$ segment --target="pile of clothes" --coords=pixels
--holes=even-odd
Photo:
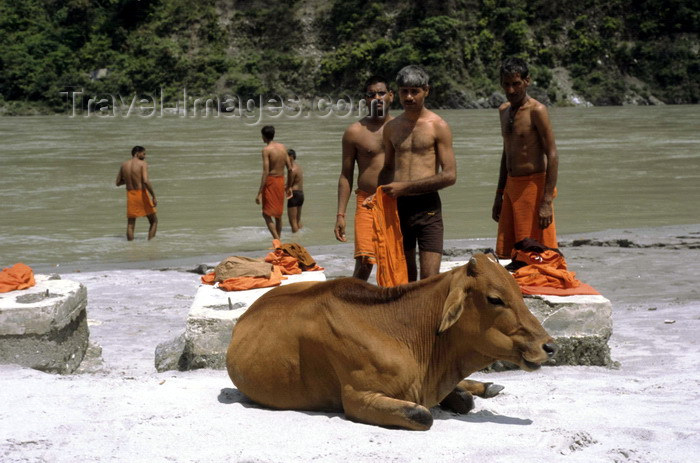
[[[563,255],[559,249],[549,248],[530,238],[526,238],[515,244],[512,256],[512,262],[505,267],[513,274],[523,294],[536,295],[553,295],[560,296],[583,295],[596,295],[601,294],[590,286],[576,279],[576,274],[568,270],[566,262]]]
[[[217,283],[219,288],[225,291],[237,291],[278,286],[287,275],[300,274],[304,271],[321,271],[325,269],[318,266],[315,261],[304,247],[296,243],[287,243],[283,244],[278,240],[273,240],[273,250],[263,259],[238,256],[232,256],[225,259],[216,266],[214,271],[201,277],[202,283],[213,285]]]
[[[10,292],[11,291],[25,289],[34,286],[35,282],[33,270],[28,266],[22,263],[17,263],[10,267],[4,268],[0,273],[0,293]]]

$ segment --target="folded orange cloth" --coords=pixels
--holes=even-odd
[[[4,268],[0,274],[0,293],[2,293],[29,288],[35,285],[34,275],[32,269],[28,266],[22,263],[15,263],[12,267]]]
[[[373,216],[373,240],[375,244],[375,253],[377,265],[376,277],[377,285],[387,287],[408,283],[408,277],[406,260],[403,249],[403,240],[401,232],[396,199],[386,194],[380,185],[370,205]]]
[[[280,285],[283,278],[280,267],[274,266],[270,278],[260,277],[238,277],[225,280],[219,284],[219,288],[225,291],[239,291],[260,288],[271,287]]]
[[[275,176],[267,175],[262,193],[262,209],[264,214],[271,217],[279,218],[282,216],[285,196],[285,181],[283,176]]]
[[[281,280],[287,278],[282,276],[282,272],[281,268],[277,266],[274,266],[269,278],[265,277],[237,277],[227,279],[219,283],[218,288],[225,291],[240,291],[261,288],[277,286],[281,284]],[[212,285],[216,283],[216,276],[215,272],[211,272],[202,276],[201,279],[202,283]]]
[[[531,238],[550,248],[558,248],[554,216],[551,223],[545,230],[539,227],[538,207],[543,196],[546,177],[546,173],[538,173],[527,176],[516,177],[508,176],[503,196],[503,200],[498,227],[496,250],[498,257],[503,259],[510,258],[515,243],[526,238]],[[557,193],[555,188],[555,198]]]
[[[133,218],[142,217],[156,213],[156,209],[146,189],[142,190],[127,190],[127,218]]]
[[[356,258],[361,257],[371,264],[375,264],[376,262],[373,237],[374,233],[373,222],[373,215],[371,209],[363,206],[363,203],[371,194],[358,189],[356,191],[356,207],[354,219],[354,243],[355,247],[354,256]]]
[[[577,280],[574,272],[568,271],[566,261],[562,255],[552,250],[546,250],[540,253],[517,250],[513,253],[513,259],[528,264],[515,271],[513,275],[520,287],[523,294],[568,296],[573,295],[596,295],[601,294],[590,286]]]

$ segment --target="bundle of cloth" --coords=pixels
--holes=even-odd
[[[0,273],[0,293],[10,292],[11,291],[25,289],[34,286],[35,282],[33,270],[28,266],[21,262],[13,265],[13,266],[5,268]]]
[[[218,283],[218,288],[227,291],[238,291],[277,286],[289,275],[300,274],[304,271],[320,271],[325,270],[318,265],[304,247],[296,243],[287,243],[283,244],[278,240],[273,240],[273,251],[267,254],[265,258],[261,259],[239,256],[232,256],[225,259],[217,265],[213,271],[201,277],[202,283],[213,285]]]
[[[529,237],[516,243],[513,250],[511,263],[505,267],[512,272],[523,294],[536,295],[553,295],[560,296],[583,295],[599,295],[600,293],[592,287],[576,279],[576,273],[568,270],[564,256],[559,249],[545,246]]]

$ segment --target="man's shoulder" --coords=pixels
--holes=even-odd
[[[345,129],[344,133],[344,137],[351,137],[359,133],[363,128],[362,122],[364,119],[360,120],[359,120],[352,123]]]
[[[511,104],[512,103],[505,101],[507,102],[502,103],[498,108],[499,112],[502,112],[510,108]]]

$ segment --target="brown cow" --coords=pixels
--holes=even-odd
[[[344,412],[348,418],[366,423],[420,430],[430,429],[433,420],[429,408],[441,404],[465,414],[473,405],[472,392],[484,396],[490,395],[484,384],[462,379],[498,360],[509,361],[528,371],[535,370],[556,351],[553,341],[526,306],[515,280],[493,257],[480,254],[473,257],[468,264],[418,282],[392,288],[380,288],[358,279],[345,278],[322,282],[304,282],[278,287],[259,298],[236,323],[227,354],[228,373],[236,387],[253,401],[272,408]]]

